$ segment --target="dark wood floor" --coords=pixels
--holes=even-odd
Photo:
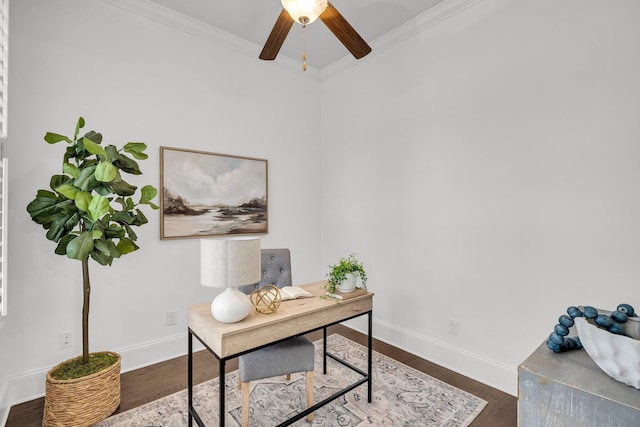
[[[416,369],[473,394],[487,401],[488,405],[469,427],[515,427],[517,423],[516,398],[510,395],[458,374],[382,342],[374,340],[374,349],[379,352]],[[187,385],[187,357],[184,356],[151,366],[122,374],[121,383],[121,404],[116,412],[122,412],[184,389]],[[12,407],[5,427],[34,427],[41,426],[44,397]],[[194,354],[194,382],[199,383],[218,376],[218,362],[207,350]],[[338,325],[328,329],[330,333],[337,333],[366,346],[366,336],[343,326]],[[236,359],[227,363],[227,372],[237,369]],[[309,339],[316,340],[321,338],[321,332],[309,334]]]

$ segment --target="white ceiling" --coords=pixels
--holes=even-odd
[[[155,3],[239,37],[257,45],[256,60],[282,8],[280,0],[150,0]],[[394,29],[445,0],[331,0],[335,7],[370,45],[372,41]],[[303,45],[303,36],[306,40],[307,62],[310,67],[321,69],[346,56],[355,60],[346,49],[319,19],[303,31],[300,25],[294,24],[279,54],[300,62]]]

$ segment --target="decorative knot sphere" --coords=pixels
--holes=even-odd
[[[253,304],[257,312],[264,314],[271,314],[276,312],[280,305],[281,301],[281,294],[279,289],[273,285],[266,285],[250,293],[250,302]]]

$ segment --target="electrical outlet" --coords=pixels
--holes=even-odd
[[[177,325],[177,312],[176,310],[172,310],[167,312],[167,326],[170,326]]]
[[[455,319],[449,319],[449,333],[453,335],[458,335],[459,333],[459,321]]]
[[[59,337],[60,343],[60,348],[67,348],[72,346],[72,332],[62,332]]]

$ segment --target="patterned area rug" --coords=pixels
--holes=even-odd
[[[467,427],[483,409],[487,402],[475,396],[373,351],[373,397],[371,405],[367,401],[367,385],[363,384],[317,411],[312,425],[329,427],[376,426],[412,426]],[[288,382],[283,377],[252,382],[250,425],[255,426],[273,426],[305,408],[305,382],[303,374],[294,374]],[[175,427],[188,426],[187,403],[187,390],[177,393],[109,418],[95,427]],[[322,340],[314,343],[316,347],[316,371],[314,381],[314,399],[319,401],[361,378],[358,374],[328,358],[327,375],[322,375]],[[218,380],[214,379],[194,387],[194,406],[207,427],[218,425]],[[336,334],[328,336],[328,349],[334,354],[366,371],[367,348]],[[241,426],[241,395],[238,385],[238,372],[226,374],[226,426]],[[304,418],[293,425],[298,426],[310,426]]]

